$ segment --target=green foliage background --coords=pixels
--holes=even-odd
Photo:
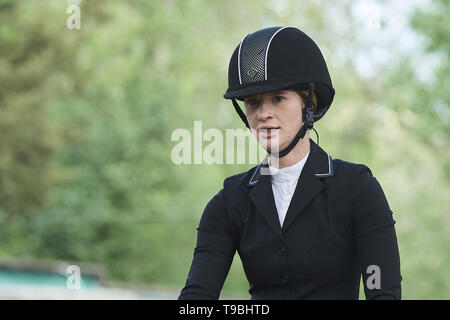
[[[408,29],[422,39],[420,50],[400,53],[375,69],[371,76],[360,76],[354,61],[355,50],[371,50],[357,36],[357,31],[365,26],[353,20],[352,9],[359,1],[282,1],[283,7],[274,1],[219,1],[201,0],[179,1],[122,1],[86,0],[81,3],[81,30],[69,30],[66,26],[66,1],[0,0],[0,258],[32,257],[98,263],[105,267],[111,281],[171,285],[178,290],[184,286],[196,239],[196,227],[206,202],[221,188],[224,177],[249,169],[252,165],[175,165],[171,160],[171,134],[177,127],[193,131],[193,120],[203,120],[203,128],[243,128],[230,103],[221,97],[227,86],[228,58],[243,36],[260,28],[275,25],[296,25],[315,39],[325,55],[337,93],[331,109],[316,127],[320,134],[320,145],[335,158],[368,165],[383,187],[394,214],[400,248],[404,299],[450,299],[450,200],[449,104],[450,70],[448,59],[450,48],[450,8],[447,0],[433,0],[426,10],[418,10],[411,16]],[[247,298],[248,285],[237,255],[223,291]],[[430,80],[424,82],[417,70],[421,56],[434,62]],[[379,0],[380,5],[389,7],[392,2]]]

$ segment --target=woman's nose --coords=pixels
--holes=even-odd
[[[263,121],[270,116],[271,116],[271,109],[268,102],[264,101],[262,101],[258,108],[257,113],[257,119]]]

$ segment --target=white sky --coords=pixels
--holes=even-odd
[[[358,35],[358,39],[363,45],[363,49],[356,53],[355,65],[359,73],[363,76],[372,76],[380,66],[396,60],[403,56],[407,56],[411,57],[417,66],[416,73],[419,79],[423,81],[433,81],[433,68],[437,66],[439,62],[439,55],[424,54],[424,39],[411,29],[409,22],[411,16],[416,9],[425,8],[430,0],[406,0],[390,1],[386,3],[381,1],[365,0],[358,0],[352,8],[352,14],[354,18],[360,22],[362,27],[357,30]]]
[[[338,63],[341,58],[352,58],[359,74],[363,77],[370,77],[376,74],[382,68],[390,63],[394,63],[403,56],[411,57],[417,66],[416,72],[419,79],[423,81],[433,81],[433,68],[439,64],[440,59],[439,55],[424,54],[424,38],[413,31],[409,24],[410,17],[416,9],[426,8],[431,0],[393,0],[389,1],[375,0],[332,1],[328,0],[307,0],[324,9],[323,13],[327,24],[325,29],[329,31],[330,38],[321,40],[333,42],[332,48],[333,52],[327,52],[326,46],[321,47],[325,56],[330,57],[336,57],[334,63]],[[293,9],[294,0],[270,0],[267,5],[281,17],[289,16],[291,10],[301,10],[301,5]],[[347,34],[350,39],[356,37],[354,44],[358,46],[352,46],[347,43],[341,46],[335,44],[341,40],[337,37]],[[350,7],[351,21],[346,16],[342,17],[346,7]],[[314,30],[312,27],[307,33],[315,40]],[[302,28],[301,14],[299,16],[297,25]]]

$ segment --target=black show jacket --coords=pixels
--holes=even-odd
[[[280,225],[272,191],[271,176],[262,174],[260,165],[246,172],[226,178],[222,189],[208,203],[200,220],[193,260],[185,286],[181,291],[179,299],[218,299],[236,250],[239,254],[250,286],[251,299],[358,299],[361,274],[363,278],[366,299],[401,299],[401,280],[399,252],[392,214],[382,188],[367,166],[333,159],[310,138],[310,152],[300,176],[282,227]]]

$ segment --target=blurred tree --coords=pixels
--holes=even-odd
[[[8,220],[16,216],[30,216],[46,205],[50,186],[59,178],[51,167],[51,157],[62,141],[59,138],[60,133],[53,125],[46,103],[51,97],[64,91],[64,81],[67,77],[67,69],[61,62],[72,50],[75,42],[70,39],[64,39],[53,33],[53,23],[43,24],[49,11],[37,4],[3,0],[0,4],[0,87],[0,204],[0,216]]]
[[[450,74],[450,65],[449,61],[450,51],[450,2],[445,0],[434,0],[433,5],[424,11],[418,11],[412,19],[411,24],[414,29],[426,36],[426,48],[428,53],[433,55],[434,59],[437,63],[428,67],[433,68],[433,78],[429,81],[425,83],[416,83],[415,88],[415,98],[414,108],[420,115],[419,127],[423,138],[433,146],[437,156],[442,158],[442,162],[445,169],[447,181],[450,182]]]

